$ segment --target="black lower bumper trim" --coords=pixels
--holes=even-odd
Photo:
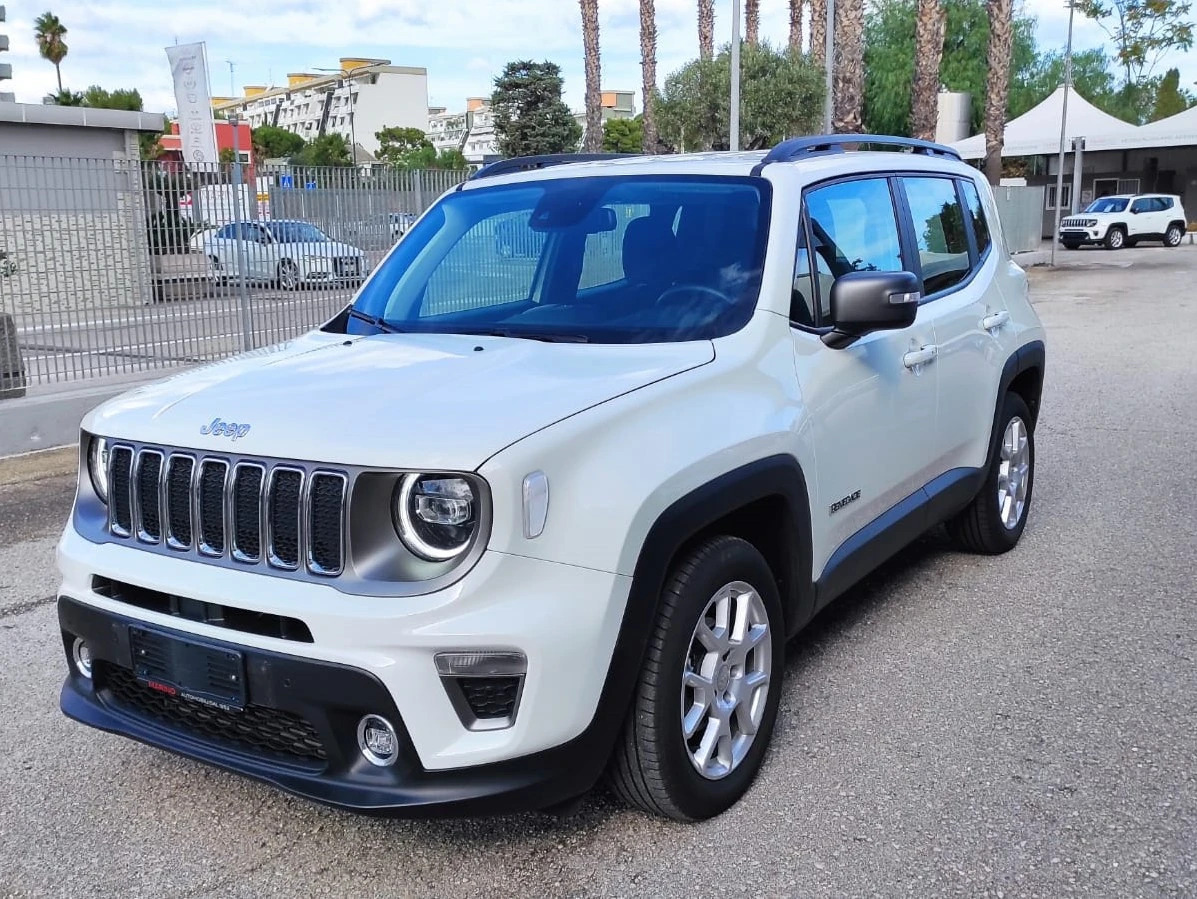
[[[77,721],[264,781],[308,799],[365,813],[410,817],[504,814],[556,805],[588,791],[600,777],[605,761],[582,737],[553,749],[509,761],[449,771],[427,771],[420,765],[404,724],[386,687],[370,673],[346,666],[214,641],[207,641],[245,655],[247,696],[253,707],[283,713],[310,723],[326,757],[318,763],[293,761],[219,739],[169,717],[150,715],[113,693],[101,674],[108,665],[132,672],[129,629],[142,623],[60,596],[58,603],[59,619],[70,672],[61,691],[61,711]],[[381,768],[367,762],[357,747],[356,727],[362,716],[373,713],[387,718],[395,726],[400,742],[400,757],[393,767]],[[78,673],[71,662],[71,646],[78,636],[90,646],[95,676],[91,681]]]

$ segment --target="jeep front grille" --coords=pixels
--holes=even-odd
[[[228,559],[249,567],[265,567],[285,571],[306,570],[319,576],[337,576],[344,571],[347,476],[344,472],[307,468],[291,463],[197,455],[164,447],[118,445],[111,450],[108,530],[113,536],[151,545],[164,543],[172,550],[213,559]]]

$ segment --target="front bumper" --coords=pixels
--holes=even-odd
[[[1084,229],[1074,228],[1060,230],[1060,236],[1061,243],[1091,244],[1101,243],[1104,239],[1104,230],[1097,228]]]
[[[142,622],[93,608],[62,596],[57,607],[68,661],[75,636],[83,638],[92,651],[93,679],[86,679],[73,666],[61,690],[61,710],[76,721],[247,775],[309,799],[361,812],[417,816],[507,813],[552,805],[587,791],[601,773],[605,761],[584,737],[530,756],[482,766],[448,771],[429,771],[421,766],[391,695],[376,677],[352,668],[225,643],[212,645],[245,653],[247,690],[251,711],[272,710],[307,723],[319,741],[323,758],[283,758],[282,753],[265,752],[235,736],[213,738],[176,725],[169,716],[150,714],[127,698],[127,673],[133,668],[128,631]],[[381,714],[395,725],[401,748],[395,765],[383,769],[367,762],[356,745],[356,722],[365,714]],[[124,675],[118,688],[114,668]]]
[[[609,746],[610,719],[621,717],[625,686],[608,690],[631,579],[488,551],[461,581],[437,593],[411,597],[362,597],[341,593],[328,584],[308,584],[165,557],[124,546],[91,544],[68,527],[58,550],[63,579],[59,612],[65,637],[86,639],[98,664],[93,682],[73,672],[62,690],[62,708],[71,718],[261,779],[315,800],[367,811],[409,814],[470,814],[544,806],[585,791],[600,776]],[[106,663],[131,672],[128,631],[131,623],[233,649],[245,655],[249,704],[300,717],[318,733],[327,758],[319,763],[248,751],[130,708],[106,689]],[[436,652],[511,648],[527,655],[527,670],[514,723],[503,730],[470,730],[462,721],[434,665]],[[310,631],[310,643],[251,633],[141,608],[96,591],[97,579],[110,578],[168,594],[186,590],[188,599],[301,621]],[[380,714],[396,726],[404,752],[390,770],[369,765],[357,748],[356,724],[364,714]]]

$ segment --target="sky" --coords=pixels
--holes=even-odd
[[[93,83],[111,89],[134,86],[141,91],[147,110],[173,112],[175,106],[164,47],[174,43],[206,42],[213,95],[229,95],[231,60],[233,93],[239,95],[244,84],[285,84],[287,73],[336,66],[340,56],[378,57],[428,70],[429,104],[461,109],[467,96],[486,95],[506,61],[519,58],[548,59],[562,66],[567,103],[580,110],[583,96],[583,53],[577,0],[260,0],[218,3],[214,0],[48,0],[7,0],[8,22],[0,24],[0,31],[9,35],[12,49],[0,59],[13,65],[13,82],[0,82],[0,90],[14,90],[18,101],[36,103],[56,86],[53,66],[37,56],[32,20],[49,6],[67,28],[68,55],[62,65],[64,86],[81,91]],[[603,88],[640,90],[638,0],[599,0]],[[698,54],[694,0],[656,0],[659,80]],[[1038,42],[1042,48],[1064,47],[1068,14],[1062,0],[1024,0],[1025,11],[1038,19]],[[788,39],[788,4],[783,0],[762,0],[762,38],[780,44]],[[1100,27],[1077,14],[1073,47],[1081,49],[1109,44]],[[1197,52],[1171,54],[1159,67],[1179,66],[1182,85],[1192,90],[1197,79]],[[716,0],[716,42],[730,40],[731,0]]]

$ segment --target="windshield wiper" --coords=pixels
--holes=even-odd
[[[492,336],[519,339],[526,339],[547,342],[576,343],[590,343],[589,337],[583,334],[530,331],[508,328],[491,328],[487,329],[472,329],[456,331],[456,333],[467,334],[473,336]]]
[[[395,334],[404,332],[379,317],[371,316],[361,312],[352,306],[348,310],[349,316],[369,324],[384,332]]]

